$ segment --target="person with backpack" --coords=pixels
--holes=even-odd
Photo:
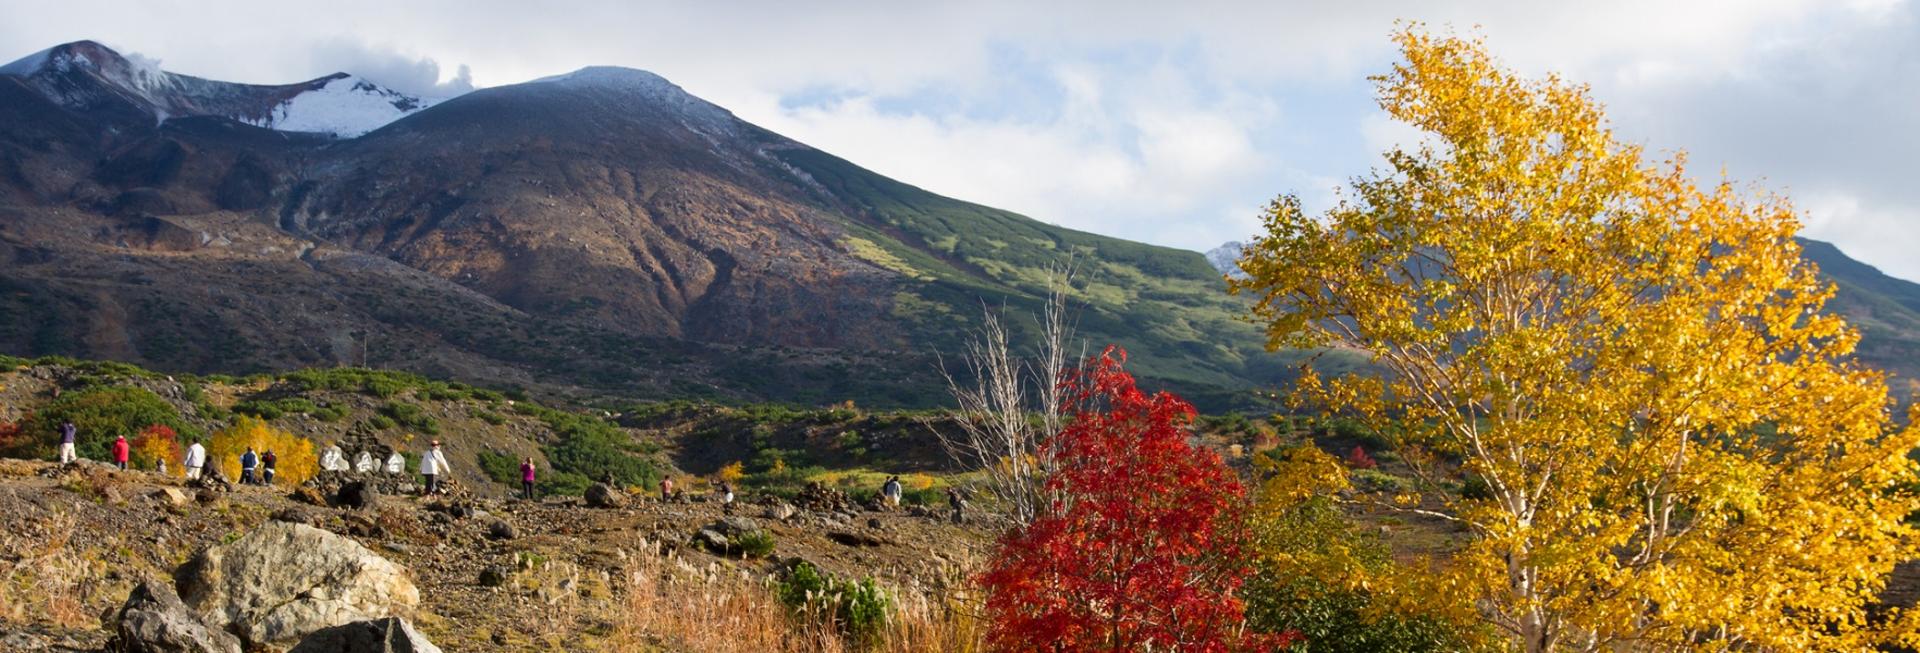
[[[532,457],[527,457],[520,467],[522,477],[523,493],[523,499],[530,501],[535,500],[535,488],[536,470]]]
[[[111,448],[111,454],[113,462],[123,471],[128,470],[130,458],[130,444],[123,433],[117,437]]]
[[[276,454],[271,450],[267,450],[262,457],[261,461],[263,472],[262,480],[265,485],[271,485],[274,479],[277,460]]]
[[[900,505],[903,493],[903,488],[898,476],[894,475],[888,478],[883,484],[881,491],[882,495],[889,507],[897,508]]]
[[[242,467],[242,472],[240,483],[244,485],[251,485],[256,484],[256,469],[258,464],[259,458],[254,449],[250,445],[239,459]]]
[[[66,464],[74,462],[77,458],[75,447],[77,428],[70,420],[62,423],[59,429],[61,436],[61,442],[59,448],[59,463]]]
[[[952,509],[952,521],[956,524],[965,524],[965,519],[964,510],[967,502],[961,490],[957,487],[949,487],[947,493],[949,504]]]
[[[718,483],[717,492],[719,494],[723,512],[731,512],[735,496],[733,487],[729,481],[722,480]]]
[[[431,495],[441,490],[439,481],[442,474],[450,471],[450,467],[446,461],[438,440],[433,440],[429,449],[420,457],[419,470],[424,478],[424,495]]]
[[[206,451],[202,444],[197,440],[191,444],[186,453],[183,462],[187,480],[199,480],[202,476],[207,456]]]

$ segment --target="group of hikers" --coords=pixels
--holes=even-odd
[[[439,440],[433,440],[428,450],[421,455],[417,469],[424,480],[422,494],[431,495],[445,491],[444,477],[452,472]],[[272,449],[259,454],[250,446],[239,457],[241,472],[240,483],[244,485],[272,485],[278,459]],[[370,453],[362,452],[358,466],[349,467],[337,444],[322,454],[319,466],[324,470],[345,471],[356,468],[363,473],[373,472],[374,467]],[[202,479],[208,460],[208,452],[198,440],[190,444],[181,461],[189,481]],[[78,428],[70,421],[60,425],[59,461],[64,465],[78,460],[75,445]],[[519,467],[523,500],[536,500],[537,470],[532,457],[526,457]],[[900,478],[895,475],[887,478],[880,487],[881,500],[889,507],[900,507],[904,493]],[[124,471],[130,468],[131,445],[123,433],[117,437],[110,447],[111,462]],[[720,479],[714,484],[714,493],[725,511],[732,509],[736,493],[730,480]],[[957,488],[948,488],[947,497],[956,522],[962,521],[966,501]],[[679,500],[672,477],[664,477],[659,484],[661,501]],[[404,473],[405,458],[396,450],[388,458],[384,467],[388,474]],[[157,460],[157,472],[166,473],[166,460]]]
[[[274,451],[257,452],[254,447],[249,446],[239,457],[242,472],[240,483],[248,485],[271,485],[275,476],[278,458]],[[202,479],[209,457],[204,446],[197,440],[192,442],[182,456],[182,464],[185,476],[189,481]],[[58,460],[62,465],[78,461],[76,448],[77,426],[69,421],[59,427],[61,441],[58,448]],[[109,461],[121,470],[130,470],[132,444],[124,434],[119,434],[109,447]],[[167,473],[167,461],[163,458],[155,460],[155,472]]]

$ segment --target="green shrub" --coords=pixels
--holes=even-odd
[[[201,432],[187,424],[173,406],[150,391],[133,386],[101,386],[66,393],[48,404],[22,426],[23,435],[8,454],[20,457],[47,457],[54,452],[58,443],[58,426],[69,420],[77,427],[76,450],[80,456],[97,460],[106,458],[109,444],[120,434],[131,438],[147,426],[158,424],[167,426],[184,438],[196,436]]]
[[[376,430],[386,430],[394,428],[397,426],[396,422],[389,417],[383,414],[374,414],[369,419],[369,424]]]
[[[1350,474],[1355,486],[1366,491],[1390,493],[1401,493],[1411,489],[1411,483],[1406,479],[1374,469],[1353,469]]]
[[[863,645],[875,642],[883,632],[891,607],[890,599],[878,586],[871,576],[858,583],[850,583],[840,588],[841,596],[840,626],[844,634],[857,643]]]
[[[495,412],[483,409],[474,412],[475,417],[489,424],[497,426],[505,424],[507,420],[506,417]]]
[[[771,532],[762,530],[747,533],[734,538],[733,542],[744,556],[756,558],[763,558],[772,554],[775,548],[775,538]]]
[[[830,619],[844,637],[858,645],[872,644],[882,632],[892,607],[890,598],[870,576],[859,582],[846,582],[831,577],[804,560],[794,564],[776,587],[776,593],[782,602],[802,618]]]
[[[481,450],[477,457],[480,468],[493,481],[514,487],[518,487],[520,482],[519,469],[520,460],[509,454],[490,450]]]
[[[611,478],[616,485],[649,487],[659,480],[658,470],[646,452],[647,446],[633,443],[624,431],[603,419],[522,404],[529,407],[527,413],[539,417],[554,433],[551,443],[543,447],[554,472],[550,491],[563,494],[580,494],[593,482]]]
[[[776,587],[777,593],[782,603],[792,608],[799,608],[804,606],[815,597],[826,596],[830,587],[830,578],[809,563],[801,561],[794,564]]]
[[[382,378],[369,378],[362,384],[362,393],[382,399],[392,398],[405,389],[404,385],[394,380]]]
[[[427,386],[422,394],[427,400],[442,401],[453,401],[465,399],[471,395],[465,390],[456,388],[448,384],[440,383],[432,383]]]
[[[388,402],[379,411],[381,415],[391,419],[393,423],[403,426],[410,430],[427,435],[435,435],[439,433],[437,421],[429,415],[419,405],[402,402]]]
[[[252,399],[238,403],[231,409],[235,413],[254,416],[266,420],[274,420],[292,414],[311,414],[319,410],[313,402],[301,397],[287,397],[273,400]]]

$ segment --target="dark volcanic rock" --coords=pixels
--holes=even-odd
[[[359,510],[372,509],[378,504],[379,494],[372,485],[364,481],[353,481],[342,485],[334,499],[334,504],[340,507]]]
[[[117,650],[127,653],[242,653],[241,641],[225,631],[210,627],[182,602],[171,585],[149,579],[135,587],[116,619],[115,628]]]
[[[309,635],[287,653],[437,653],[441,651],[403,619],[389,617],[381,619],[356,622],[319,630]]]

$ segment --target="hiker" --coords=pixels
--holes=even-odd
[[[190,446],[183,460],[187,480],[197,480],[201,478],[206,459],[206,452],[204,446],[196,439]]]
[[[958,487],[951,487],[947,490],[947,494],[950,506],[953,510],[952,521],[957,524],[965,524],[964,511],[966,501]]]
[[[262,480],[264,485],[271,485],[274,479],[277,460],[276,454],[271,450],[267,450],[262,457],[261,461],[263,472]]]
[[[242,468],[242,472],[240,483],[244,485],[251,485],[256,484],[256,470],[259,460],[259,456],[250,445],[241,456],[240,461]]]
[[[523,493],[523,498],[530,501],[535,500],[535,488],[536,470],[532,457],[527,457],[520,467],[522,477]]]
[[[59,447],[59,460],[62,465],[74,462],[78,458],[75,452],[76,426],[70,421],[65,421],[59,428],[61,435],[61,443]]]
[[[660,483],[661,501],[666,502],[671,501],[673,497],[674,483],[671,477],[663,477]]]
[[[124,434],[120,434],[112,445],[111,453],[113,462],[123,471],[129,469],[130,451],[130,445]]]
[[[433,440],[430,449],[421,456],[419,466],[420,473],[424,476],[424,495],[432,495],[441,490],[439,482],[440,475],[451,470],[440,448],[439,440]]]
[[[897,508],[900,505],[903,492],[903,488],[898,476],[894,475],[889,477],[883,484],[881,492],[888,506]]]
[[[721,480],[718,485],[717,491],[720,496],[723,511],[730,511],[735,498],[733,487],[729,481]]]

